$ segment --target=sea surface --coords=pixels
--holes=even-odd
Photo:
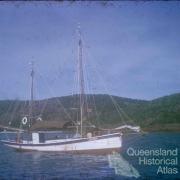
[[[150,165],[140,164],[138,158],[141,157],[137,155],[132,156],[132,150],[159,150],[159,149],[172,150],[180,149],[180,133],[149,133],[145,135],[130,134],[123,136],[123,147],[119,154],[114,153],[109,155],[88,155],[66,154],[51,152],[18,152],[10,148],[4,146],[0,143],[0,179],[19,179],[17,180],[36,179],[40,180],[47,179],[108,179],[120,179],[124,180],[125,179],[129,180],[134,179],[154,180],[159,179],[165,179],[169,180],[174,179],[180,179],[180,168],[178,163],[174,165],[165,164],[161,165],[163,169],[164,168],[168,168],[170,170],[157,173],[159,165]],[[171,160],[177,158],[179,162],[179,153],[171,156],[145,156],[146,158],[153,159],[151,158],[167,159],[169,158]],[[0,132],[0,138],[3,139],[7,136]],[[131,155],[128,154],[128,150],[130,147],[129,153],[130,151]],[[172,169],[175,171],[172,173]],[[15,136],[11,134],[10,136]]]

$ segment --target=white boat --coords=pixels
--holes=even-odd
[[[11,141],[2,141],[4,144],[10,147],[14,148],[18,150],[22,150],[26,151],[30,150],[39,151],[48,151],[69,152],[81,153],[85,152],[96,153],[100,152],[101,153],[113,151],[119,151],[122,145],[122,137],[120,133],[116,133],[99,136],[84,138],[72,138],[53,140],[47,140],[43,142],[39,142],[39,133],[36,132],[32,133],[32,141],[23,141],[19,142]]]
[[[79,30],[78,53],[78,64],[79,90],[80,88],[79,96],[80,108],[79,106],[80,116],[80,121],[77,122],[77,128],[81,132],[77,132],[74,137],[70,138],[57,139],[51,140],[46,140],[42,137],[43,135],[42,133],[38,132],[28,132],[31,136],[31,140],[22,140],[19,135],[19,131],[17,134],[17,140],[14,141],[6,140],[1,141],[3,144],[12,148],[19,150],[30,151],[28,150],[41,151],[47,151],[70,152],[91,152],[96,153],[100,152],[119,151],[122,146],[122,134],[121,132],[111,133],[103,135],[93,136],[90,132],[86,134],[84,134],[83,129],[84,118],[86,113],[85,114],[85,109],[84,86],[83,67],[82,54],[82,50],[83,46],[82,43],[80,30]],[[27,124],[31,126],[33,122],[32,117],[33,94],[33,90],[34,70],[32,65],[31,74],[31,94],[30,113],[29,117],[24,117],[22,120],[22,124]],[[123,126],[126,128],[130,128],[131,130],[131,126]],[[79,137],[76,136],[79,135]]]

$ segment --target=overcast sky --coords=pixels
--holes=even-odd
[[[84,50],[83,58],[86,63],[86,74],[88,75],[86,79],[89,84],[88,93],[107,93],[124,97],[140,99],[152,99],[166,95],[180,92],[180,2],[141,2],[115,2],[106,6],[102,5],[98,2],[85,3],[79,2],[71,3],[65,2],[61,3],[31,2],[14,3],[10,2],[0,2],[0,99],[27,99],[29,96],[30,76],[29,78],[30,68],[29,62],[33,60],[35,63],[35,95],[37,99],[48,98],[54,96],[59,96],[70,95],[74,88],[74,75],[76,70],[77,56],[77,37],[76,30],[79,22],[83,36]]]

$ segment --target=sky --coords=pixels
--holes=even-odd
[[[133,1],[125,2],[120,1],[112,2],[108,2],[105,6],[100,2],[57,2],[0,2],[0,99],[28,99],[30,96],[30,66],[29,62],[34,61],[35,75],[35,97],[38,99],[69,95],[76,92],[76,85],[75,80],[78,52],[77,53],[78,43],[77,28],[79,23],[81,28],[83,43],[83,60],[85,64],[85,70],[86,89],[87,93],[109,94],[137,99],[151,100],[163,96],[180,92],[180,2],[174,1],[163,1],[159,2],[155,1],[148,2],[144,1],[140,2]]]

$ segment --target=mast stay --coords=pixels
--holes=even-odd
[[[79,93],[80,113],[80,133],[82,137],[83,135],[83,122],[85,115],[85,101],[84,96],[85,94],[84,81],[83,64],[83,57],[82,59],[83,52],[82,41],[80,27],[79,25],[78,30],[79,39],[78,44],[78,77],[79,87],[79,91],[80,95]]]
[[[31,83],[30,94],[31,100],[30,98],[29,109],[29,128],[32,126],[33,122],[33,110],[34,96],[34,63],[32,60],[30,64],[31,64],[31,70],[30,74],[31,78]]]

